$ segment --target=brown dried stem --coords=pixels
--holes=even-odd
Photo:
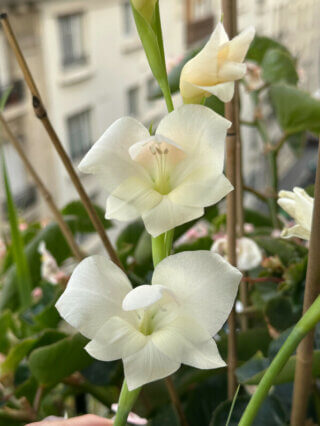
[[[181,426],[188,426],[188,423],[183,410],[181,404],[180,400],[175,388],[172,380],[170,376],[165,379],[166,386],[172,402],[179,416],[181,424]]]
[[[13,145],[19,155],[27,170],[32,177],[39,191],[42,195],[47,204],[51,211],[61,230],[61,231],[69,245],[72,252],[77,260],[81,261],[84,257],[74,238],[72,233],[55,203],[52,198],[50,193],[37,173],[31,164],[23,150],[19,142],[12,132],[9,126],[1,113],[0,114],[0,122],[2,125],[10,143]]]
[[[291,417],[291,426],[299,426],[305,424],[306,415],[312,379],[312,366],[314,339],[314,332],[310,332],[302,341],[298,347],[297,352],[297,357],[295,373],[293,401]],[[320,293],[320,265],[319,261],[320,245],[320,148],[318,148],[318,159],[315,186],[313,216],[309,249],[308,265],[307,270],[304,300],[303,313],[305,313]]]
[[[76,189],[85,208],[102,242],[112,261],[118,265],[121,266],[119,259],[115,251],[110,242],[103,225],[96,212],[67,154],[60,140],[53,127],[42,102],[41,97],[35,82],[21,50],[6,13],[1,13],[0,17],[5,35],[15,55],[32,96],[33,106],[36,116],[41,122],[46,130],[49,137],[65,167],[73,184]]]
[[[226,146],[226,173],[228,178],[235,190],[228,194],[227,199],[227,228],[228,250],[228,260],[235,267],[237,263],[236,254],[236,193],[238,188],[237,183],[237,173],[236,169],[237,163],[236,157],[237,145],[237,136],[238,108],[235,96],[232,101],[226,104],[225,109],[225,115],[227,119],[231,121],[232,125],[228,132]],[[228,396],[231,400],[236,392],[237,384],[235,373],[237,365],[236,334],[236,316],[234,306],[228,320],[229,331],[228,338]],[[236,0],[223,0],[224,24],[227,32],[230,38],[234,37],[237,32],[237,23]]]

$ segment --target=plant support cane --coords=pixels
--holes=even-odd
[[[310,332],[298,347],[294,386],[293,401],[291,417],[291,426],[300,426],[305,422],[308,403],[311,385],[312,375],[312,364],[314,340],[314,333]],[[320,245],[320,150],[318,147],[318,160],[315,185],[313,218],[311,232],[305,290],[303,310],[305,312],[311,305],[320,293],[320,265],[319,261]]]
[[[237,109],[236,98],[234,97],[231,102],[227,103],[225,107],[225,116],[232,124],[228,131],[226,145],[226,173],[227,177],[235,189],[227,195],[227,233],[228,259],[231,264],[236,266],[237,262],[236,255],[236,194],[237,190],[236,173],[236,163],[237,137],[236,133]],[[232,400],[237,387],[237,383],[235,375],[235,371],[237,364],[236,335],[236,319],[235,308],[233,307],[228,320],[229,331],[228,338],[228,397]],[[236,0],[224,0],[223,4],[224,16],[224,22],[226,30],[231,39],[236,33]]]

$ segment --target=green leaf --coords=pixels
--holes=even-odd
[[[3,111],[12,91],[12,86],[8,87],[3,94],[0,99],[0,112],[2,112]]]
[[[277,255],[285,266],[289,266],[293,263],[297,263],[303,259],[307,253],[307,249],[301,246],[299,246],[295,243],[291,241],[287,241],[279,238],[263,237],[256,237],[255,240],[258,245],[265,250],[268,256],[275,256]]]
[[[219,99],[215,96],[211,96],[207,98],[206,97],[204,105],[211,109],[218,114],[224,116],[225,110],[224,103]]]
[[[1,365],[1,375],[8,374],[6,373],[12,372],[16,369],[22,359],[26,357],[36,342],[36,338],[28,338],[23,340],[16,345],[9,351],[8,355],[5,360]]]
[[[79,334],[77,334],[71,337],[68,337],[56,343],[39,348],[32,352],[29,358],[29,366],[32,373],[41,384],[46,385],[53,385],[59,382],[76,371],[81,370],[89,365],[92,361],[92,359],[84,349],[85,344],[89,341]]]
[[[272,222],[270,217],[263,214],[257,211],[251,209],[245,208],[244,212],[244,216],[245,222],[253,224],[256,227],[272,227]]]
[[[73,232],[86,233],[92,233],[96,231],[88,215],[88,214],[81,201],[76,200],[69,203],[61,210],[62,214],[72,219],[71,224],[72,224]],[[94,208],[97,214],[105,229],[108,229],[112,227],[112,222],[105,219],[105,210],[97,205],[93,205]]]
[[[246,362],[236,369],[236,376],[239,383],[241,384],[245,383],[257,374],[269,367],[270,359],[264,357],[262,353],[259,350],[255,355]]]
[[[300,132],[289,136],[286,141],[286,143],[297,158],[298,157],[303,153],[307,138],[307,136],[306,132]]]
[[[266,397],[251,426],[284,426],[286,419],[286,413],[279,399],[273,395]],[[213,414],[210,426],[225,426],[226,424],[231,407],[232,401],[226,401],[220,404]],[[238,426],[242,415],[251,398],[248,396],[241,396],[237,398],[230,420],[229,426]]]
[[[31,279],[30,272],[24,249],[23,240],[20,233],[18,222],[18,218],[11,191],[5,163],[4,155],[2,155],[3,177],[5,188],[11,235],[13,254],[15,262],[17,274],[17,278],[16,282],[21,306],[25,308],[31,304]]]
[[[270,89],[271,102],[275,111],[278,121],[283,130],[289,133],[296,133],[308,130],[317,134],[320,134],[320,100],[313,98],[310,94],[295,87],[284,84],[275,84]]]
[[[263,36],[259,36],[257,34],[251,44],[246,57],[246,60],[250,60],[261,64],[263,60],[266,53],[271,49],[275,49],[283,51],[289,54],[289,52],[286,47],[285,47],[278,42],[270,38]]]
[[[282,331],[293,325],[296,319],[293,311],[293,307],[290,298],[282,296],[278,296],[268,301],[265,310],[265,314],[271,326],[277,330]]]
[[[272,83],[285,82],[291,84],[296,85],[298,81],[298,75],[296,71],[295,66],[293,59],[289,53],[281,49],[275,48],[277,49],[269,49],[265,54],[261,64],[262,68],[262,77],[266,83]]]

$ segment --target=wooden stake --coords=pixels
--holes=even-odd
[[[297,357],[295,373],[293,401],[290,425],[295,426],[301,426],[305,424],[307,409],[311,387],[312,375],[312,365],[314,341],[314,332],[310,332],[300,344],[297,350]],[[320,293],[320,265],[319,261],[320,245],[320,149],[318,146],[318,159],[316,175],[314,198],[314,204],[312,226],[309,248],[308,262],[304,298],[303,313],[305,313]]]
[[[72,251],[74,255],[77,260],[81,261],[84,257],[74,238],[72,233],[70,229],[64,220],[62,215],[54,202],[50,193],[33,167],[29,161],[22,148],[19,142],[12,132],[6,121],[0,112],[0,121],[4,129],[9,141],[14,147],[19,155],[26,168],[32,177],[36,184],[40,193],[41,193],[51,211]]]
[[[228,259],[231,264],[237,266],[236,249],[236,202],[237,180],[236,166],[237,164],[236,156],[237,146],[237,134],[238,110],[235,96],[230,103],[225,104],[225,117],[232,122],[232,126],[228,131],[226,145],[226,175],[233,186],[236,189],[227,195],[227,233]],[[236,392],[237,384],[235,373],[237,365],[236,334],[236,319],[235,308],[233,307],[228,320],[229,331],[228,338],[228,396],[231,400]],[[230,39],[234,37],[237,32],[236,0],[223,0],[224,25]]]
[[[65,167],[73,184],[76,189],[85,208],[102,242],[112,261],[121,267],[121,264],[117,255],[109,240],[103,225],[96,212],[78,176],[74,169],[73,165],[53,127],[42,102],[39,92],[30,70],[26,62],[15,35],[13,31],[6,13],[1,13],[0,17],[5,35],[15,55],[30,91],[32,95],[33,108],[36,116],[41,122],[46,130],[48,135]]]

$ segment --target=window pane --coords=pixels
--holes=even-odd
[[[135,27],[133,15],[131,8],[130,2],[127,0],[125,0],[122,7],[123,9],[124,32],[127,35],[132,35],[134,31]]]
[[[139,114],[139,88],[137,87],[132,87],[134,88],[130,88],[127,93],[128,105],[128,113],[132,115],[138,116]]]
[[[83,42],[82,19],[82,14],[78,13],[79,14],[68,15],[59,17],[59,25],[62,55],[62,59],[63,65],[70,65],[76,63],[83,62],[85,59]]]
[[[90,109],[70,117],[67,121],[68,133],[69,140],[70,154],[72,159],[78,159],[84,155],[87,152],[91,145],[91,130],[90,113]]]

